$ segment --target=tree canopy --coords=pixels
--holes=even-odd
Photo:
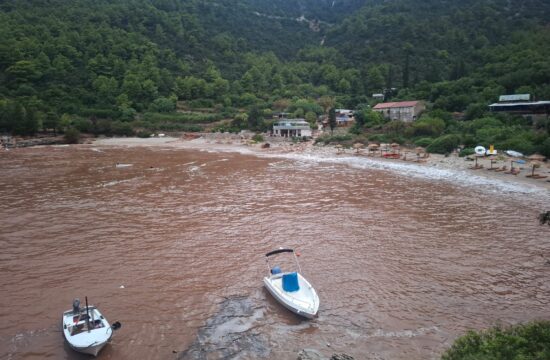
[[[153,126],[143,121],[145,112],[173,114],[180,102],[191,108],[217,109],[224,116],[233,116],[243,109],[248,112],[255,108],[319,114],[326,113],[331,106],[353,108],[372,101],[371,94],[385,92],[395,99],[424,99],[445,112],[466,111],[470,119],[482,117],[488,103],[496,101],[499,94],[525,92],[539,99],[550,99],[550,4],[533,0],[522,1],[521,5],[502,0],[466,1],[461,2],[404,0],[391,1],[327,0],[242,0],[228,1],[176,0],[68,1],[6,0],[0,6],[0,131],[31,134],[41,129],[60,130],[59,122],[63,114],[71,115],[71,123],[84,118],[98,132],[97,119],[115,122],[132,122],[133,127]],[[181,119],[165,119],[154,126],[181,126]],[[247,122],[256,127],[253,116]]]

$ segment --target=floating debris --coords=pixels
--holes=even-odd
[[[124,168],[133,166],[133,164],[117,163],[116,166],[116,168]]]

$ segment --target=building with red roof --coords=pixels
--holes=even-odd
[[[411,122],[416,120],[425,109],[425,104],[421,101],[404,101],[402,102],[394,102],[380,103],[374,106],[373,110],[381,113],[385,117],[391,120],[399,120],[407,122]]]

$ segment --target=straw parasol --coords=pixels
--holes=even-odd
[[[392,143],[389,145],[393,148],[397,148],[401,146],[397,143]]]
[[[355,143],[353,146],[353,148],[357,151],[355,152],[359,153],[360,149],[364,147],[364,144],[360,143]]]
[[[426,150],[422,147],[416,147],[415,150],[417,154],[424,153],[425,151]]]
[[[542,161],[536,160],[531,160],[530,162],[532,166],[532,170],[531,177],[535,177],[535,169],[540,167],[542,165]]]
[[[529,160],[534,161],[541,161],[541,162],[545,160],[546,159],[545,156],[544,156],[540,154],[533,154],[528,157]]]
[[[375,143],[371,144],[370,144],[367,146],[369,154],[372,152],[373,153],[377,153],[375,152],[379,149],[379,145]]]
[[[340,144],[339,144],[334,147],[337,149],[337,153],[340,153],[342,150],[343,146]]]

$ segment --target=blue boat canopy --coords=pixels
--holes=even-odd
[[[282,278],[282,282],[283,290],[287,292],[292,292],[297,291],[299,290],[299,286],[298,277],[296,272],[291,272],[293,273],[284,274]]]

